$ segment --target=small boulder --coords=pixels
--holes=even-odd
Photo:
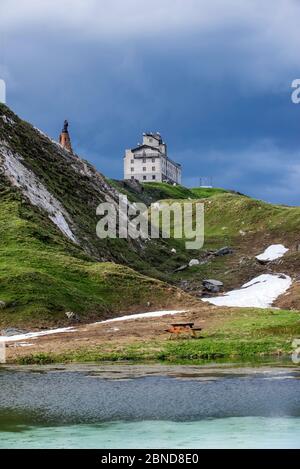
[[[175,248],[173,248],[171,249],[171,253],[172,253],[176,254],[177,252]]]
[[[196,266],[194,265],[199,265],[200,263],[201,262],[197,259],[191,259],[189,262],[189,267]]]
[[[212,279],[204,279],[202,283],[204,288],[209,291],[213,293],[217,293],[221,291],[223,288],[223,283],[220,281]]]
[[[71,321],[78,321],[76,322],[80,321],[80,319],[78,315],[76,313],[72,312],[66,312],[65,314],[67,318]]]
[[[6,303],[4,301],[0,301],[0,309],[4,309],[6,307]]]
[[[233,251],[230,247],[226,246],[224,247],[223,247],[218,250],[214,253],[217,256],[222,256],[230,254],[234,253],[233,252]]]

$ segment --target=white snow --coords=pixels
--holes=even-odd
[[[21,340],[32,339],[43,336],[68,332],[75,332],[76,329],[73,327],[67,327],[63,328],[53,329],[37,332],[31,332],[23,334],[19,334],[11,336],[0,336],[0,344],[4,342],[13,342]]]
[[[261,255],[256,256],[256,259],[264,261],[271,261],[282,257],[289,249],[284,246],[285,245],[279,244],[269,246]]]
[[[39,180],[34,173],[25,167],[21,162],[22,157],[13,153],[5,143],[1,142],[0,145],[0,153],[4,159],[3,164],[4,172],[5,174],[13,185],[20,188],[24,195],[28,197],[32,204],[41,208],[47,212],[49,217],[54,224],[59,228],[62,233],[74,242],[78,243],[65,218],[70,218],[63,206],[47,189]]]
[[[100,324],[114,322],[120,321],[133,320],[145,318],[161,317],[167,315],[172,315],[186,312],[186,310],[164,310],[160,311],[150,312],[144,313],[140,313],[131,315],[127,315],[95,323],[96,324]]]
[[[246,307],[269,308],[279,296],[288,290],[292,283],[291,277],[281,274],[276,275],[268,274],[264,274],[255,278],[241,287],[241,289],[231,291],[224,295],[216,297],[207,298],[202,300],[213,304],[219,306]]]
[[[66,327],[64,328],[53,329],[37,332],[32,332],[10,336],[0,336],[0,343],[14,342],[22,340],[30,339],[34,339],[38,337],[56,334],[67,332],[75,332],[79,330],[74,327]],[[171,315],[186,312],[186,310],[161,310],[163,311],[158,311],[128,315],[115,318],[103,321],[96,322],[91,324],[92,326],[94,325],[127,320],[134,320],[142,318],[146,318],[159,317],[167,315]],[[115,331],[119,330],[118,328],[114,328]]]

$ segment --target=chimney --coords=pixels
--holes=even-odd
[[[67,120],[65,120],[64,123],[64,125],[61,133],[59,137],[59,142],[62,146],[65,149],[71,153],[73,153],[70,136],[68,130],[68,125],[69,125]]]

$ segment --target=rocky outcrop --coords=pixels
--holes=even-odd
[[[202,283],[205,290],[210,292],[213,293],[219,293],[223,288],[223,283],[220,281],[212,279],[204,279]]]

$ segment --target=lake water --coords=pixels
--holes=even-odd
[[[103,367],[19,368],[1,369],[0,374],[0,448],[219,448],[300,448],[300,370],[287,368],[229,369],[194,367],[121,367],[116,366],[108,368]]]

